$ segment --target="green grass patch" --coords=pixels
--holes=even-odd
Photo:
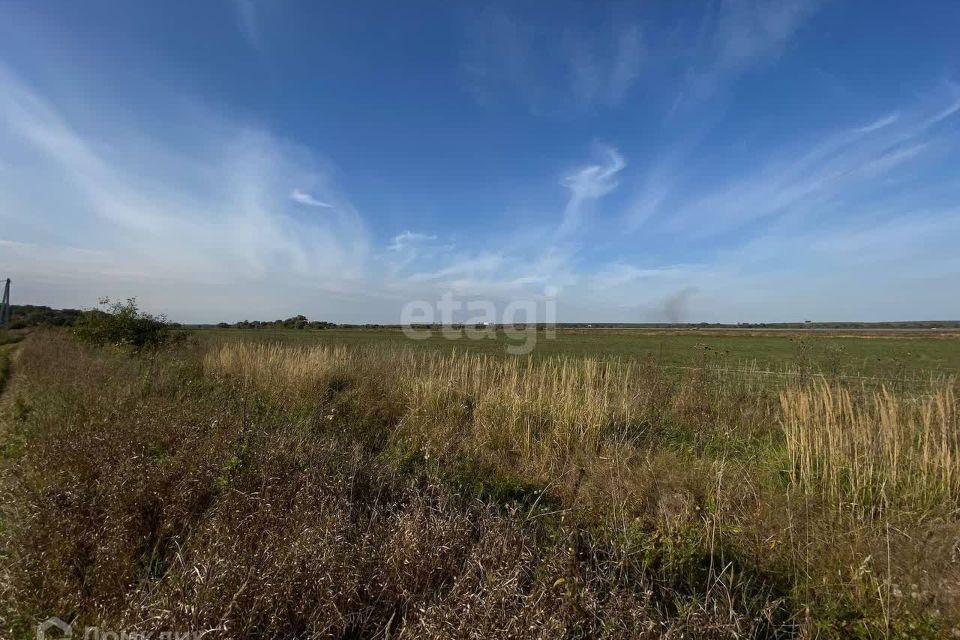
[[[885,378],[889,384],[909,378],[960,374],[960,336],[866,334],[861,336],[786,333],[782,335],[707,332],[695,330],[678,331],[620,330],[559,330],[552,340],[540,333],[531,356],[536,359],[558,356],[591,357],[610,360],[645,359],[664,367],[715,367],[740,369],[752,367],[763,371],[812,373]],[[330,329],[326,330],[240,329],[202,329],[195,332],[202,341],[217,342],[244,340],[296,344],[399,347],[446,352],[467,352],[504,356],[508,345],[516,343],[501,331],[495,339],[471,340],[465,338],[449,339],[437,332],[425,340],[412,340],[397,329]]]
[[[12,358],[13,348],[10,344],[4,346],[0,346],[0,393],[3,392],[10,376],[12,365]]]

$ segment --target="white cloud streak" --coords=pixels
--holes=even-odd
[[[645,222],[647,230],[652,224],[669,233],[683,232],[691,237],[707,237],[759,221],[772,221],[786,215],[805,215],[829,209],[828,205],[877,180],[899,171],[935,149],[938,141],[937,126],[953,114],[948,109],[944,110],[941,101],[929,101],[901,111],[895,116],[887,115],[862,126],[826,134],[807,143],[766,152],[757,158],[758,166],[745,168],[735,179],[718,184],[683,173],[681,165],[669,164],[676,170],[668,175],[655,171],[648,176],[637,206],[628,213],[623,222],[628,229],[635,229]]]
[[[290,195],[291,200],[306,206],[321,208],[335,208],[332,204],[319,200],[309,193],[299,189],[294,189]]]
[[[436,234],[427,234],[408,231],[404,231],[394,237],[388,246],[388,250],[396,252],[407,249],[416,244],[437,240]]]
[[[618,186],[617,176],[626,165],[624,158],[613,146],[601,145],[599,150],[604,157],[604,163],[584,166],[563,179],[562,183],[569,191],[570,195],[563,213],[562,221],[556,233],[557,238],[565,238],[577,231],[583,220],[585,209],[591,202],[599,199],[611,192]]]
[[[885,128],[895,123],[899,118],[899,113],[894,113],[882,117],[861,127],[858,127],[854,130],[858,133],[868,133]]]

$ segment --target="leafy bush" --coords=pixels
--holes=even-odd
[[[163,314],[156,316],[139,310],[135,298],[128,298],[125,304],[119,301],[111,302],[109,298],[104,298],[99,301],[101,309],[92,309],[84,312],[77,322],[74,330],[75,334],[81,341],[97,346],[108,346],[125,347],[137,351],[148,349],[156,349],[172,342],[175,338],[171,325]]]

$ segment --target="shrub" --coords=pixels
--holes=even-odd
[[[111,302],[109,298],[102,298],[100,302],[101,309],[93,309],[85,311],[78,321],[74,330],[75,334],[81,341],[97,346],[112,346],[129,348],[135,351],[158,348],[168,344],[175,339],[165,315],[156,316],[139,310],[135,298],[128,298],[126,302]]]

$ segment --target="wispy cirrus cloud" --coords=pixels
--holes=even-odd
[[[567,46],[569,52],[567,57],[571,78],[571,89],[574,97],[583,108],[589,108],[595,105],[614,106],[622,105],[630,89],[640,76],[644,58],[644,50],[642,34],[638,25],[630,24],[623,28],[616,37],[609,39],[616,43],[612,47],[607,44],[608,40],[598,42],[596,38],[582,35],[571,37]]]
[[[275,317],[297,313],[343,321],[396,321],[401,304],[412,299],[434,300],[444,292],[503,301],[561,294],[561,319],[575,321],[874,319],[909,316],[913,308],[931,315],[956,316],[960,273],[958,213],[950,207],[960,193],[950,161],[956,157],[960,92],[951,85],[920,105],[868,101],[870,108],[816,121],[819,128],[778,130],[775,113],[766,123],[730,122],[739,138],[732,142],[714,119],[701,127],[679,119],[647,127],[634,99],[663,64],[672,78],[655,88],[671,95],[680,74],[690,103],[723,111],[723,90],[784,54],[817,10],[816,2],[712,2],[697,46],[679,60],[665,53],[663,36],[635,17],[580,24],[568,19],[545,25],[490,11],[465,52],[460,76],[478,98],[515,108],[514,117],[530,125],[529,112],[563,116],[535,122],[528,137],[517,136],[518,157],[510,188],[490,181],[491,199],[478,206],[457,193],[436,200],[445,217],[422,211],[395,226],[405,189],[393,185],[371,194],[369,220],[383,240],[371,247],[366,218],[352,206],[324,155],[290,140],[299,133],[317,140],[301,122],[265,119],[287,128],[285,137],[210,103],[186,115],[177,105],[198,96],[160,96],[161,110],[98,93],[102,84],[64,65],[45,65],[51,77],[26,75],[0,65],[0,273],[16,272],[19,291],[42,303],[84,306],[103,294],[140,295],[149,307],[185,321]],[[253,48],[261,49],[264,3],[237,0],[228,38],[238,29]],[[378,171],[355,163],[349,183],[376,185]],[[618,219],[622,191],[636,194],[630,214]],[[110,104],[123,104],[124,127],[111,118]],[[107,108],[95,116],[84,106],[90,98]],[[429,178],[446,179],[445,167],[435,167]],[[610,140],[589,154],[588,140]],[[929,168],[926,178],[915,180],[918,168]],[[410,184],[411,191],[436,184]]]
[[[856,133],[870,133],[889,126],[895,123],[900,118],[899,113],[893,113],[881,117],[864,125],[855,128]]]
[[[599,145],[598,149],[603,157],[603,163],[588,165],[563,178],[562,183],[569,191],[569,198],[564,209],[561,223],[556,233],[557,238],[565,238],[577,230],[581,225],[587,206],[611,192],[618,186],[617,175],[626,167],[626,161],[616,148],[608,145]]]
[[[617,262],[605,266],[591,275],[589,285],[599,291],[613,290],[626,285],[633,285],[639,282],[655,280],[673,280],[677,282],[683,282],[693,274],[702,270],[702,265],[668,265],[653,267],[641,268],[629,263]]]
[[[536,114],[556,115],[602,107],[620,107],[641,75],[645,58],[643,34],[638,24],[628,23],[617,28],[607,28],[602,33],[570,30],[556,31],[542,25],[527,23],[504,12],[490,9],[480,14],[469,26],[466,45],[461,55],[460,74],[464,88],[483,104],[493,104],[518,100]]]
[[[433,234],[428,234],[408,231],[404,231],[393,238],[388,246],[388,250],[396,252],[407,249],[414,245],[435,240],[437,239],[437,235]]]
[[[920,103],[853,127],[839,128],[782,148],[767,148],[757,155],[755,165],[743,167],[735,179],[718,183],[686,171],[677,162],[669,165],[673,170],[667,174],[658,173],[657,167],[649,174],[638,202],[625,217],[625,227],[635,229],[643,222],[648,230],[651,223],[668,232],[683,231],[693,237],[702,237],[725,232],[759,220],[770,222],[785,215],[822,214],[852,194],[859,194],[874,182],[879,193],[883,180],[895,172],[902,180],[911,175],[905,169],[947,143],[943,138],[941,130],[960,109],[952,109],[955,99],[950,91],[938,91]]]
[[[189,130],[206,132],[204,139],[178,139],[145,135],[133,141],[111,126],[110,117],[88,122],[70,119],[53,100],[49,100],[0,61],[0,159],[17,169],[0,172],[0,217],[11,240],[36,244],[34,251],[3,251],[0,260],[4,271],[21,273],[42,288],[58,283],[71,283],[72,299],[93,300],[106,293],[151,293],[175,311],[206,287],[217,285],[234,292],[234,312],[245,304],[243,290],[278,273],[284,273],[283,289],[298,288],[321,297],[337,291],[346,291],[366,273],[369,250],[364,223],[343,195],[338,193],[324,162],[309,151],[264,132],[212,114]],[[316,185],[321,202],[339,202],[334,215],[307,221],[293,215],[290,182]],[[141,282],[136,291],[129,290],[133,280]],[[24,210],[34,212],[29,218],[16,214]]]
[[[256,0],[231,0],[234,10],[237,23],[237,27],[244,38],[254,49],[261,50],[262,44],[259,22],[258,21]]]
[[[290,195],[290,199],[296,202],[307,206],[321,208],[332,208],[335,206],[331,204],[318,199],[309,193],[298,188],[295,188]]]
[[[532,33],[529,28],[501,12],[489,10],[482,13],[467,29],[467,44],[461,53],[460,68],[461,81],[464,89],[482,103],[496,103],[498,93],[504,90],[517,93],[531,108],[540,101],[534,68],[534,53],[531,45]]]
[[[710,50],[717,55],[714,64],[716,69],[729,72],[736,72],[765,58],[778,55],[799,27],[823,4],[822,0],[727,0],[719,5]]]
[[[951,84],[951,89],[954,97],[953,101],[949,104],[941,111],[931,118],[926,124],[929,126],[936,124],[952,116],[960,111],[960,89],[957,85]]]
[[[189,114],[191,126],[175,128],[206,132],[202,138],[149,135],[158,122],[154,113],[132,141],[107,118],[90,121],[70,117],[69,110],[16,75],[9,67],[0,65],[0,163],[14,169],[0,172],[0,216],[5,228],[0,263],[3,272],[16,271],[20,290],[70,306],[82,306],[104,294],[140,296],[148,308],[165,310],[181,321],[205,321],[273,316],[278,308],[353,321],[366,317],[389,321],[397,315],[400,303],[413,297],[430,299],[445,291],[497,299],[538,296],[577,281],[575,255],[539,240],[519,243],[478,236],[463,248],[433,232],[408,230],[394,236],[385,246],[386,261],[370,249],[365,222],[335,185],[327,162],[310,151],[209,109]],[[570,231],[580,208],[613,190],[625,160],[613,147],[600,147],[601,161],[575,170],[563,182],[574,208],[564,212]],[[324,208],[330,215],[305,217],[297,211],[304,206]],[[14,212],[30,210],[37,215],[19,219]],[[176,111],[164,115],[176,121]]]
[[[505,257],[498,253],[479,253],[474,255],[460,256],[437,270],[429,272],[420,272],[412,274],[407,279],[412,282],[425,281],[447,280],[452,287],[458,279],[465,278],[473,279],[496,273],[505,263]]]
[[[710,6],[702,20],[699,37],[695,41],[689,55],[690,61],[684,84],[673,106],[673,111],[708,98],[722,86],[754,67],[766,64],[780,56],[796,33],[823,4],[823,0],[727,0]]]

